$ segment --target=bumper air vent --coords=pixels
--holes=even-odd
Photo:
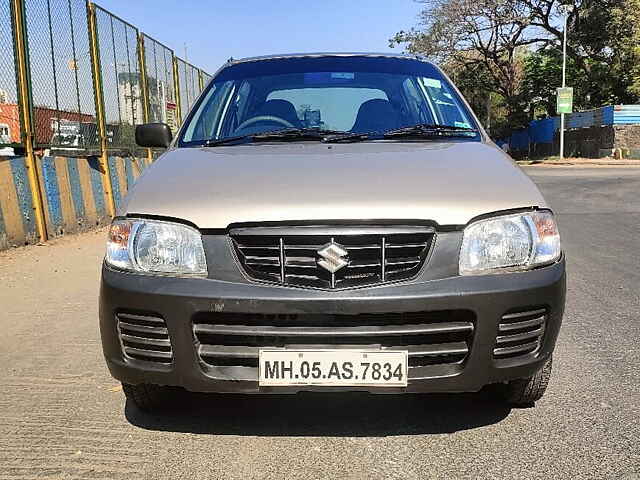
[[[387,227],[261,227],[233,229],[230,233],[236,255],[245,273],[252,279],[292,286],[325,289],[337,289],[352,288],[410,279],[418,274],[430,250],[435,233],[431,227],[411,226]]]
[[[198,353],[202,362],[210,367],[249,367],[246,378],[257,377],[258,356],[260,347],[287,347],[368,348],[388,350],[408,350],[410,371],[419,367],[438,365],[461,365],[467,357],[472,344],[475,318],[473,312],[462,310],[447,311],[345,315],[311,314],[258,314],[201,312],[193,317],[193,329]]]
[[[541,345],[548,313],[545,308],[530,309],[532,310],[511,312],[503,315],[499,324],[495,347],[493,351],[494,358],[499,359],[511,358],[531,354],[537,353]]]
[[[171,363],[173,358],[171,343],[165,321],[161,317],[144,314],[146,315],[118,312],[116,317],[118,332],[125,357],[132,359],[165,364]]]

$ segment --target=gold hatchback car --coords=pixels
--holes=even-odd
[[[102,273],[100,323],[104,355],[112,375],[123,383],[126,396],[144,410],[160,407],[167,398],[167,386],[200,392],[293,393],[302,391],[433,392],[472,392],[489,385],[502,399],[516,405],[531,404],[543,395],[551,374],[552,354],[561,324],[565,300],[565,263],[553,214],[533,182],[490,139],[458,91],[438,67],[417,56],[381,54],[300,54],[231,60],[222,67],[202,92],[175,138],[166,124],[148,124],[137,127],[136,140],[141,147],[167,147],[166,151],[138,180],[111,226]]]

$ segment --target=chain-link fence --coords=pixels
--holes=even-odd
[[[113,152],[138,152],[135,143],[135,126],[147,121],[168,123],[175,133],[184,117],[200,92],[203,83],[211,77],[187,62],[177,59],[177,76],[174,72],[174,52],[158,41],[141,33],[137,28],[104,9],[85,0],[0,0],[0,155],[7,155],[7,146],[22,147],[26,139],[33,139],[33,145],[38,152],[48,149],[71,156],[95,155],[101,151],[101,131],[105,134],[106,148]],[[24,105],[30,123],[23,124],[19,110]]]
[[[95,150],[98,144],[95,107],[86,5],[84,0],[25,0],[25,8],[28,58],[29,62],[35,142],[37,146],[76,151]]]
[[[104,100],[107,139],[109,148],[127,150],[131,151],[135,150],[135,126],[144,123],[144,113],[142,83],[138,53],[138,29],[100,7],[96,7],[96,18],[102,88]]]
[[[173,68],[173,51],[153,38],[143,34],[145,58],[145,64],[149,110],[149,122],[160,122],[167,123],[175,134],[178,125],[177,110],[177,104],[175,92],[175,82]]]
[[[12,31],[12,25],[11,4],[10,0],[0,0],[0,149],[13,144],[17,144],[21,142],[21,134],[16,86],[16,79],[13,36]]]
[[[202,83],[203,87],[206,87],[209,82],[212,78],[212,76],[207,73],[206,73],[203,71],[201,71],[201,75],[203,80]]]
[[[201,90],[200,88],[199,69],[178,57],[176,57],[178,76],[180,103],[180,108],[183,120],[185,118],[188,112],[195,101]]]

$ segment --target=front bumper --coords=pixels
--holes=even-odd
[[[184,278],[154,277],[120,272],[103,265],[100,304],[100,325],[104,355],[111,374],[118,380],[131,384],[146,383],[179,386],[199,392],[260,393],[292,393],[302,390],[318,390],[318,388],[258,387],[257,368],[243,376],[236,376],[230,368],[213,368],[202,361],[192,327],[193,317],[203,313],[314,314],[347,314],[465,310],[474,313],[474,330],[468,354],[463,363],[453,367],[418,369],[409,374],[409,385],[405,388],[321,388],[321,390],[362,390],[380,393],[429,392],[476,392],[486,385],[530,376],[540,369],[552,354],[561,324],[565,299],[565,264],[563,259],[556,264],[528,272],[449,278],[355,290],[325,291],[290,288],[255,283],[222,281],[209,278]],[[115,315],[120,311],[152,312],[165,320],[171,342],[173,361],[167,365],[124,357]],[[546,324],[540,347],[536,351],[526,355],[496,359],[493,351],[501,317],[508,312],[541,307],[547,310]]]

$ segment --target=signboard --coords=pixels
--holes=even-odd
[[[166,122],[170,128],[170,129],[175,136],[178,127],[177,120],[177,106],[175,103],[167,101],[166,104]]]
[[[566,113],[572,113],[573,93],[573,87],[565,87],[563,88],[557,88],[557,114]]]

